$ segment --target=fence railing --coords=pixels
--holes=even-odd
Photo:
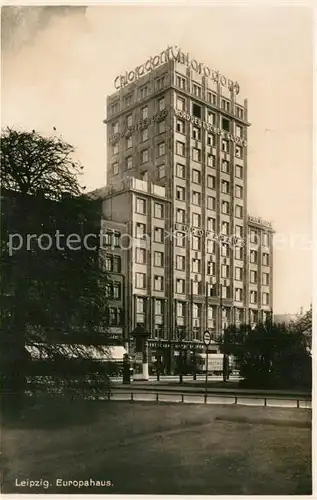
[[[204,404],[229,404],[255,406],[280,407],[289,408],[303,408],[312,409],[311,399],[302,397],[303,398],[284,396],[285,395],[277,396],[273,395],[263,396],[240,394],[222,394],[208,393],[206,394],[175,391],[161,391],[153,390],[149,391],[131,390],[113,390],[103,398],[111,401],[151,402],[162,403],[181,403]]]

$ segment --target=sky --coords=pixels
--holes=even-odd
[[[248,208],[250,214],[271,221],[276,232],[274,256],[274,313],[297,313],[301,307],[308,308],[312,299],[312,69],[313,48],[312,43],[313,26],[311,9],[306,6],[259,6],[255,3],[250,6],[153,6],[37,7],[7,7],[2,9],[2,95],[1,127],[8,125],[52,135],[54,125],[59,133],[76,148],[76,156],[85,167],[82,183],[90,190],[106,184],[106,146],[104,125],[106,96],[115,91],[113,81],[116,76],[143,63],[150,56],[154,56],[169,45],[177,45],[197,59],[240,83],[240,97],[248,99],[250,126],[248,140]]]

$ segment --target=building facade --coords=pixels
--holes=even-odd
[[[228,324],[255,323],[272,315],[273,293],[273,278],[272,227],[269,223],[250,216],[247,209],[248,169],[248,100],[239,101],[239,85],[216,73],[181,52],[165,51],[152,60],[151,71],[146,72],[145,64],[115,79],[116,92],[107,98],[107,187],[94,192],[102,201],[104,219],[126,224],[126,237],[130,243],[126,250],[125,295],[125,339],[138,324],[142,324],[153,339],[201,341],[204,331],[208,328],[216,338]]]

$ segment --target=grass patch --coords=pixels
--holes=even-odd
[[[206,494],[211,495],[262,494],[270,495],[311,494],[311,411],[302,409],[255,407],[241,407],[166,404],[110,402],[81,402],[65,403],[64,408],[72,409],[70,417],[63,422],[61,408],[52,401],[47,401],[25,411],[23,420],[14,423],[4,422],[2,436],[3,471],[2,480],[2,493],[67,493],[158,494]],[[57,478],[66,481],[109,481],[109,486],[57,486]],[[17,486],[16,482],[28,478],[32,480],[46,479],[49,484],[47,489],[42,486],[30,488]],[[52,425],[53,415],[57,421]]]

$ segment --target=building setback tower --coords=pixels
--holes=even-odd
[[[142,324],[153,338],[169,340],[181,337],[190,340],[201,340],[204,330],[209,329],[217,337],[228,324],[251,323],[265,319],[272,314],[272,228],[270,224],[249,216],[247,211],[248,135],[248,109],[247,100],[240,101],[238,84],[174,48],[163,52],[132,71],[124,73],[115,79],[116,92],[107,98],[107,170],[108,186],[95,192],[102,199],[104,218],[127,224],[127,230],[132,242],[127,252],[124,337],[128,336],[137,324]]]

